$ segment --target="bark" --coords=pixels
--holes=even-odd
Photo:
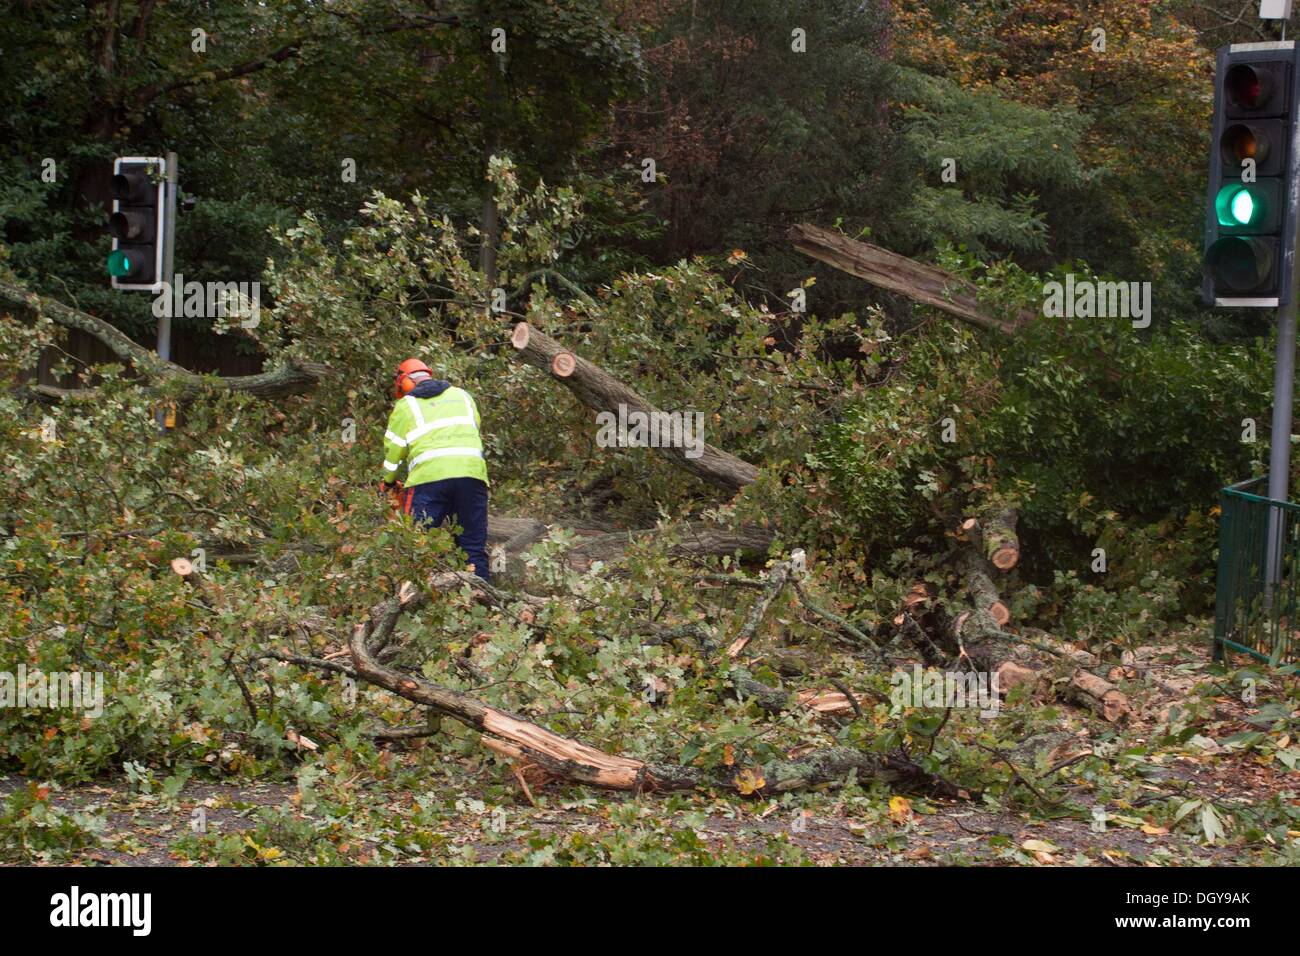
[[[562,348],[559,343],[522,321],[515,327],[511,340],[520,360],[550,374],[571,390],[581,402],[597,412],[617,413],[619,405],[625,405],[629,412],[636,411],[647,415],[664,414],[636,392],[596,365]],[[653,449],[675,464],[718,486],[735,492],[756,480],[759,471],[755,466],[705,443],[699,458],[687,458],[685,448],[662,448]]]
[[[183,394],[194,394],[215,388],[248,393],[261,398],[272,398],[308,391],[330,374],[330,369],[318,363],[297,362],[276,369],[252,375],[226,377],[198,375],[160,357],[136,343],[118,329],[101,319],[0,280],[0,306],[12,306],[49,319],[61,326],[80,330],[100,340],[125,362],[133,365],[142,376],[153,381],[169,380],[181,382]],[[93,389],[67,390],[33,384],[30,390],[46,400],[93,395]]]
[[[521,551],[547,535],[551,527],[538,519],[489,515],[487,540],[490,545],[501,545],[510,551]]]
[[[976,608],[980,611],[988,614],[999,627],[1006,625],[1010,618],[1009,608],[1002,600],[989,574],[989,565],[973,546],[969,546],[963,550],[962,561],[962,570],[967,591]]]
[[[763,710],[772,714],[780,713],[786,709],[790,701],[789,694],[784,690],[765,684],[753,677],[749,670],[734,664],[729,673],[733,688],[741,701],[752,700]]]
[[[980,521],[985,556],[994,567],[1000,571],[1006,571],[1015,567],[1020,558],[1020,545],[1016,530],[1018,516],[1015,510],[1008,508],[993,511],[985,515]]]
[[[839,270],[866,280],[879,287],[905,296],[919,303],[932,307],[982,328],[1010,334],[1034,318],[1034,314],[1026,309],[1010,321],[990,316],[978,301],[975,287],[964,279],[869,243],[851,239],[832,230],[806,224],[792,226],[789,237],[797,250],[822,261]]]
[[[762,796],[822,784],[846,782],[850,775],[956,798],[961,794],[953,784],[923,770],[904,754],[873,754],[842,747],[818,750],[787,759],[773,760],[756,770],[736,767],[702,768],[655,763],[609,754],[576,740],[558,734],[464,694],[388,667],[378,659],[376,651],[387,643],[401,614],[427,603],[428,592],[407,581],[395,596],[372,607],[367,617],[355,625],[349,643],[356,676],[444,716],[449,716],[480,732],[483,745],[506,758],[538,768],[558,778],[608,789],[635,792],[719,789]]]

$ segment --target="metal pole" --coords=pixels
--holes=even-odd
[[[157,334],[157,355],[164,361],[170,361],[171,337],[171,308],[176,299],[173,288],[175,275],[174,264],[174,252],[178,181],[176,152],[168,151],[165,159],[166,165],[164,199],[164,237],[162,279],[164,283],[163,292],[167,300],[158,321]],[[167,408],[161,406],[156,414],[158,428],[161,433],[166,430]]]
[[[1293,293],[1287,303],[1278,308],[1274,393],[1275,397],[1272,417],[1268,496],[1274,502],[1289,500],[1289,467],[1296,343],[1297,297]],[[1275,505],[1270,505],[1268,532],[1268,564],[1266,581],[1269,589],[1280,583],[1281,567],[1281,527],[1282,509]]]
[[[172,286],[174,279],[174,252],[177,198],[177,154],[170,151],[166,155],[166,168],[165,211],[164,215],[165,231],[163,254],[163,278],[168,292],[172,297],[158,322],[157,345],[157,353],[162,360],[170,360],[171,327],[170,301],[175,301]]]

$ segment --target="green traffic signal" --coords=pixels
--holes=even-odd
[[[1237,192],[1231,201],[1230,210],[1231,214],[1239,223],[1246,224],[1250,222],[1254,215],[1255,209],[1255,203],[1248,191],[1243,189]]]
[[[1217,218],[1220,225],[1237,227],[1250,226],[1264,217],[1265,209],[1262,195],[1241,184],[1231,184],[1221,188],[1216,198],[1215,205]]]
[[[129,256],[123,251],[119,249],[112,251],[108,256],[106,265],[109,275],[116,278],[123,278],[132,274],[133,264]]]

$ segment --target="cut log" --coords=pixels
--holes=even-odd
[[[1045,640],[1034,639],[1032,645],[1002,630],[987,613],[977,610],[958,617],[953,626],[954,636],[965,656],[996,679],[998,691],[1003,694],[1016,686],[1027,685],[1032,689],[1049,685],[1065,699],[1089,709],[1110,723],[1120,720],[1132,710],[1127,696],[1113,684],[1088,670],[1083,662],[1092,657],[1085,652],[1056,651],[1060,643],[1049,637]]]
[[[1064,693],[1070,699],[1092,710],[1108,722],[1116,722],[1130,711],[1128,697],[1112,683],[1082,668],[1078,668],[1065,680]]]
[[[571,390],[581,402],[597,412],[617,413],[619,406],[650,416],[665,414],[632,389],[596,365],[564,349],[555,341],[527,323],[520,322],[513,330],[511,342],[520,360],[549,373]],[[735,491],[755,481],[758,474],[757,467],[705,443],[699,457],[687,457],[685,448],[661,447],[653,449],[674,464],[717,486]]]
[[[980,522],[985,555],[991,564],[1000,571],[1006,571],[1015,567],[1020,557],[1020,545],[1016,530],[1018,516],[1016,511],[1008,508],[995,511],[985,515]]]
[[[807,224],[797,224],[790,229],[789,238],[796,249],[839,270],[985,329],[1011,334],[1036,317],[1032,311],[1023,310],[1011,321],[991,316],[979,302],[975,285],[933,266],[921,263],[873,244],[851,239],[835,231]]]
[[[574,355],[567,351],[561,351],[556,354],[552,360],[551,365],[551,370],[557,377],[564,378],[570,377],[574,372],[576,368],[576,359]]]
[[[987,613],[999,628],[1005,625],[1010,621],[1010,612],[1008,607],[1002,600],[988,572],[988,564],[973,547],[968,547],[963,550],[962,568],[968,593],[977,610]]]
[[[101,319],[0,280],[0,304],[22,309],[32,314],[43,316],[66,328],[78,329],[101,341],[123,361],[132,365],[145,378],[155,381],[167,379],[181,383],[183,394],[194,394],[213,389],[241,392],[268,399],[308,391],[330,374],[330,368],[319,363],[293,362],[280,368],[252,375],[224,377],[199,375],[163,359],[133,341],[118,329]],[[92,389],[65,390],[49,386],[31,385],[31,391],[44,398],[57,399],[94,394]]]

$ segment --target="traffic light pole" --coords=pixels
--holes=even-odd
[[[164,206],[165,226],[163,256],[163,270],[164,294],[173,295],[172,284],[174,280],[174,251],[178,182],[176,153],[169,151],[166,155],[166,184]],[[171,332],[171,308],[163,310],[158,322],[157,341],[157,355],[164,360],[170,360]]]
[[[158,321],[157,336],[157,355],[164,361],[170,361],[171,339],[171,304],[174,300],[173,286],[174,278],[174,250],[178,184],[176,152],[169,151],[166,155],[164,210],[165,229],[162,256],[162,268],[163,294],[168,297],[167,308],[163,309]],[[168,408],[160,407],[155,416],[158,430],[165,433],[168,423]]]
[[[1274,395],[1274,404],[1272,416],[1268,496],[1275,503],[1289,500],[1290,453],[1295,365],[1297,309],[1296,297],[1293,293],[1287,304],[1278,308]],[[1268,554],[1267,583],[1271,587],[1280,583],[1281,561],[1281,529],[1282,508],[1271,505],[1268,529]]]

